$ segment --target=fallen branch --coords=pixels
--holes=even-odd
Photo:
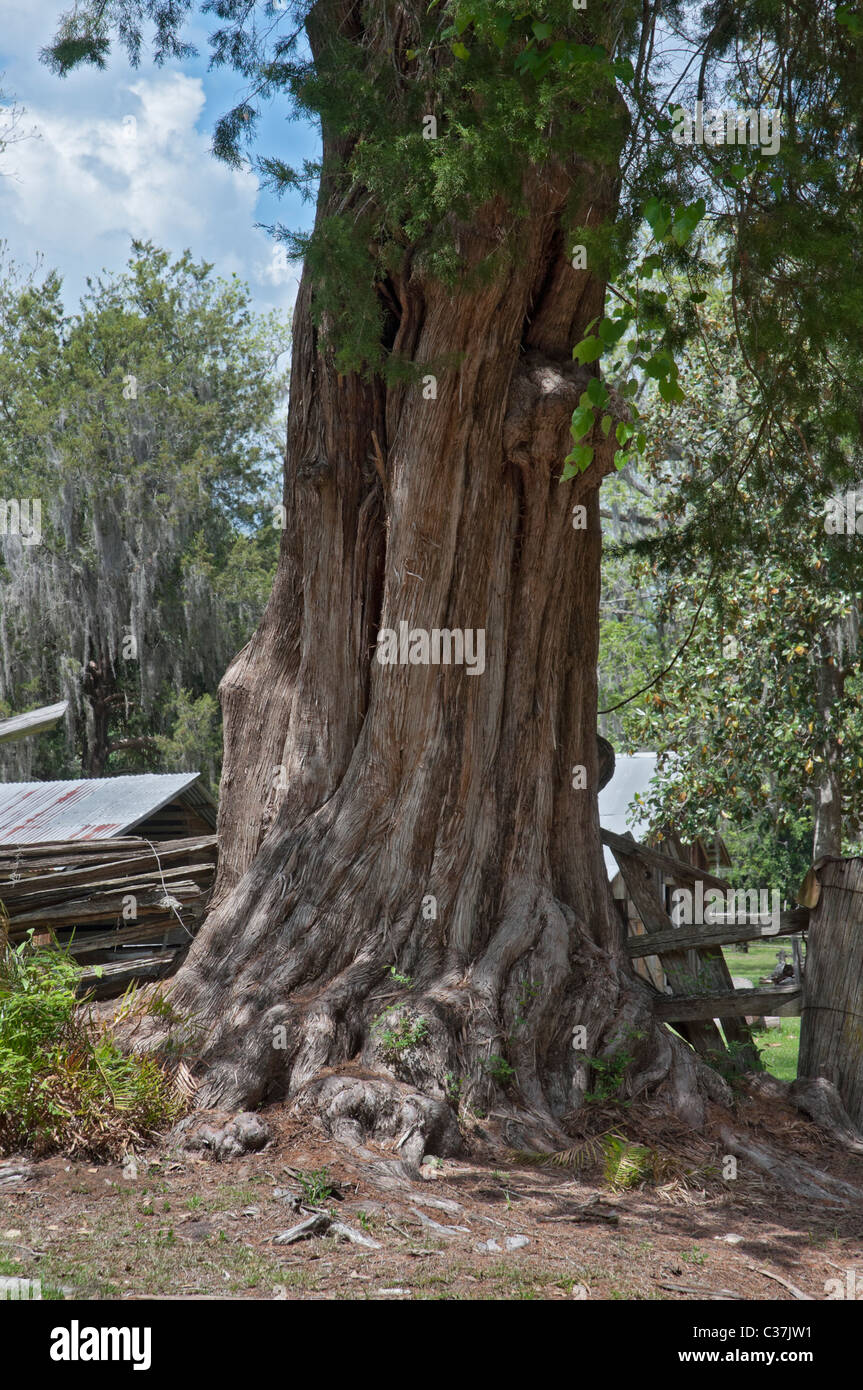
[[[280,1245],[292,1244],[311,1237],[332,1234],[357,1245],[372,1249],[382,1249],[381,1245],[366,1235],[331,1217],[329,1213],[321,1210],[313,1209],[308,1217],[303,1221],[274,1237],[272,1243]]]
[[[747,1268],[761,1275],[777,1282],[791,1292],[796,1299],[803,1301],[817,1301],[810,1296],[782,1277],[766,1269],[761,1268],[754,1265],[748,1265]]]

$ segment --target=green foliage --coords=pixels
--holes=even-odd
[[[516,1074],[515,1070],[503,1056],[493,1054],[486,1058],[483,1064],[486,1071],[499,1086],[506,1086],[513,1080]]]
[[[132,1144],[145,1141],[180,1117],[184,1106],[169,1077],[153,1057],[128,1057],[81,1017],[75,990],[81,972],[69,956],[56,949],[35,949],[29,941],[15,947],[0,946],[0,1154],[27,1147],[40,1156],[54,1152],[101,1158],[118,1157]]]
[[[627,1068],[634,1059],[632,1053],[621,1051],[610,1057],[587,1057],[586,1060],[593,1075],[593,1089],[585,1093],[584,1099],[586,1103],[604,1104],[610,1101],[618,1101]]]
[[[0,283],[0,397],[5,421],[0,446],[0,496],[39,498],[42,506],[42,544],[24,548],[16,537],[0,537],[0,604],[4,612],[0,699],[17,709],[69,696],[75,748],[64,745],[62,735],[35,748],[38,775],[70,775],[82,754],[95,771],[171,770],[200,755],[211,785],[218,780],[217,730],[212,695],[228,661],[252,631],[269,593],[279,540],[273,522],[280,449],[275,422],[286,384],[276,365],[289,339],[285,324],[252,314],[248,292],[237,279],[216,280],[210,267],[185,253],[175,260],[151,244],[135,242],[126,272],[91,282],[77,314],[65,315],[56,274],[23,280],[8,268]],[[100,700],[109,713],[107,735],[94,724],[92,711]]]
[[[513,1162],[534,1166],[567,1168],[583,1175],[599,1169],[606,1183],[615,1191],[624,1191],[648,1182],[654,1183],[676,1178],[685,1178],[689,1175],[679,1162],[649,1146],[640,1144],[612,1129],[578,1142],[568,1149],[554,1152],[514,1150],[508,1155]]]
[[[464,1083],[462,1078],[458,1077],[455,1073],[448,1071],[445,1076],[444,1081],[444,1087],[447,1100],[452,1104],[456,1106],[460,1104],[462,1097],[462,1092]]]
[[[520,988],[517,1003],[517,1013],[514,1021],[516,1032],[527,1023],[526,1015],[531,1005],[541,994],[542,986],[535,981],[524,980]]]
[[[426,1020],[405,1007],[400,1005],[392,1005],[374,1019],[373,1028],[383,1057],[390,1062],[397,1062],[411,1049],[421,1046],[428,1038],[428,1025]]]
[[[641,1184],[652,1175],[655,1155],[653,1151],[645,1146],[634,1143],[617,1134],[609,1134],[604,1140],[604,1177],[611,1188],[620,1192]]]
[[[863,762],[857,753],[863,732],[854,537],[827,534],[824,508],[836,486],[825,457],[820,468],[801,469],[801,436],[777,437],[766,450],[756,384],[740,354],[730,305],[721,293],[711,293],[702,310],[703,335],[684,350],[688,401],[672,412],[648,386],[641,407],[654,433],[647,464],[631,477],[637,493],[622,478],[610,497],[608,578],[602,625],[602,709],[629,695],[629,703],[611,722],[623,745],[656,749],[662,758],[658,786],[646,805],[656,826],[672,824],[684,840],[721,833],[734,859],[733,883],[775,885],[792,899],[811,860],[812,809],[828,758],[841,769],[843,819],[849,847],[863,827]],[[822,705],[822,683],[833,666],[843,672],[831,708]],[[845,478],[860,477],[859,448],[845,437]]]
[[[320,1206],[333,1195],[334,1187],[327,1168],[323,1166],[321,1169],[298,1173],[297,1179],[310,1205],[315,1206]]]
[[[222,743],[218,702],[212,694],[204,693],[195,700],[188,690],[181,689],[174,698],[169,717],[174,715],[170,735],[155,735],[154,740],[163,766],[173,771],[197,770],[202,774],[202,780],[214,793],[218,788],[218,771],[221,760]]]
[[[389,972],[390,978],[396,983],[408,989],[412,989],[414,984],[412,977],[398,973],[395,966],[391,966]]]

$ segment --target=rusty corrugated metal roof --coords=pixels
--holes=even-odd
[[[68,707],[68,701],[64,700],[53,705],[36,709],[23,714],[0,720],[0,742],[15,740],[52,729],[65,714]]]
[[[193,772],[177,774],[145,774],[73,781],[0,783],[0,844],[27,844],[81,840],[103,840],[121,836],[171,801],[188,793],[201,774]],[[209,800],[201,787],[195,787],[187,801],[198,806]]]

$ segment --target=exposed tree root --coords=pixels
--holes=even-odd
[[[863,1135],[854,1125],[844,1107],[835,1086],[825,1078],[819,1077],[799,1078],[790,1085],[788,1095],[791,1102],[799,1110],[808,1116],[838,1144],[849,1152],[863,1154]]]
[[[292,1108],[298,1116],[318,1118],[332,1138],[365,1156],[365,1141],[395,1141],[395,1151],[406,1172],[414,1174],[426,1152],[442,1157],[463,1154],[465,1146],[455,1115],[447,1102],[418,1094],[407,1086],[384,1077],[354,1075],[327,1075],[310,1082],[296,1099]]]
[[[777,1149],[744,1137],[724,1126],[721,1130],[722,1142],[728,1153],[764,1172],[788,1194],[823,1205],[842,1207],[853,1205],[863,1206],[863,1190],[831,1175],[798,1157],[791,1159]]]

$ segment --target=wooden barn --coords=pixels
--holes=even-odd
[[[69,949],[84,969],[80,989],[104,997],[122,992],[132,982],[164,977],[176,968],[203,917],[214,881],[216,862],[216,804],[195,771],[176,774],[146,774],[66,781],[0,783],[0,934],[16,945],[32,932],[38,945],[55,941]]]

